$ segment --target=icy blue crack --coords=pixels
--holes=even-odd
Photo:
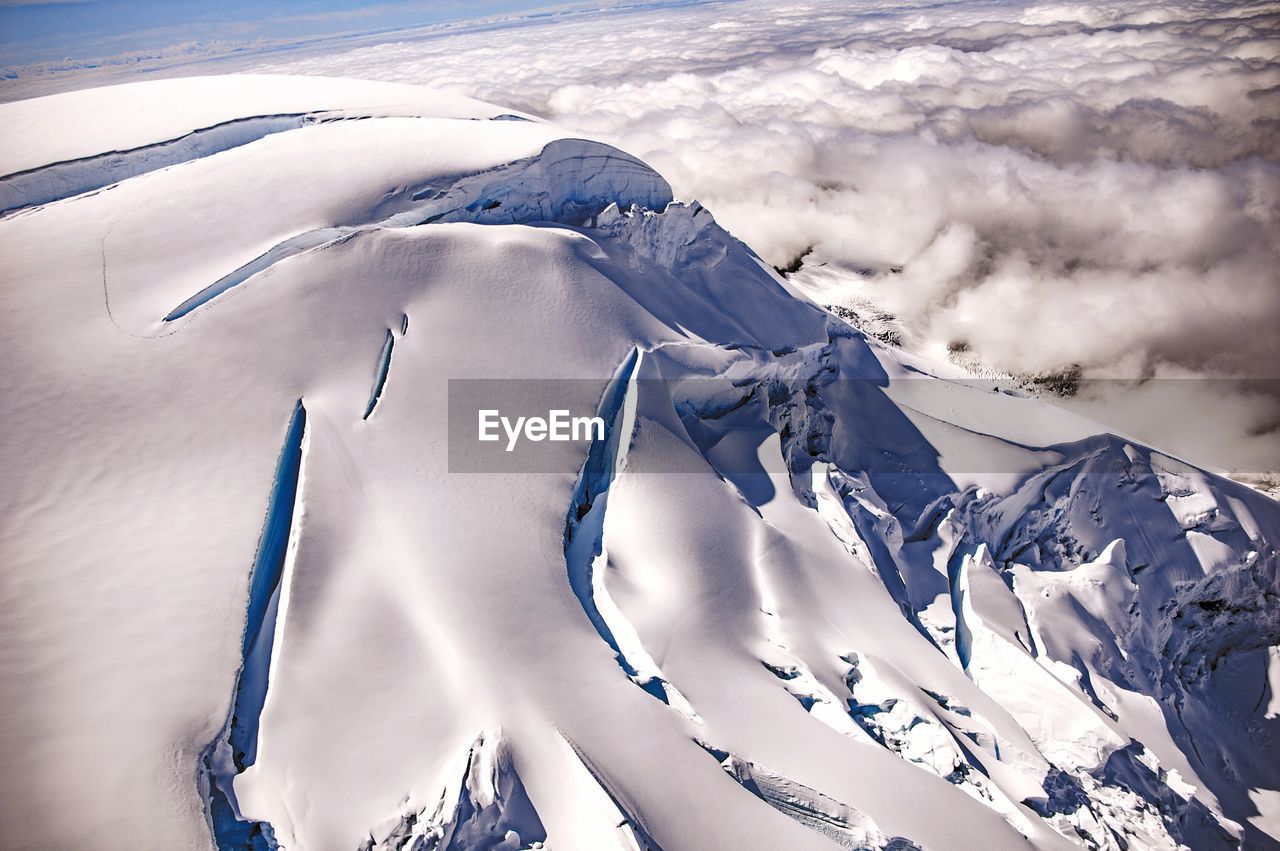
[[[208,814],[215,844],[223,851],[247,849],[268,851],[277,847],[270,824],[241,818],[232,786],[233,778],[256,761],[259,718],[265,704],[282,579],[295,510],[306,430],[306,409],[300,400],[293,411],[277,464],[265,522],[250,577],[249,596],[242,645],[242,667],[237,675],[231,713],[219,736],[203,750],[198,770],[199,784],[208,805]]]
[[[394,335],[388,328],[382,349],[372,391],[362,418],[367,421],[373,413],[381,397],[389,373],[394,345]],[[407,326],[407,316],[403,325]]]
[[[198,129],[177,138],[122,151],[113,151],[82,158],[55,163],[11,174],[0,178],[0,214],[61,200],[97,190],[133,177],[245,145],[273,134],[301,128],[311,121],[312,113],[292,113],[241,118]]]
[[[638,349],[634,349],[620,366],[607,386],[597,412],[605,423],[605,438],[592,443],[575,487],[566,524],[564,547],[570,586],[595,630],[614,652],[619,663],[630,678],[637,673],[627,661],[617,641],[595,602],[592,579],[593,563],[603,550],[603,532],[608,490],[615,474],[615,466],[622,439],[630,441],[630,435],[622,435],[620,425],[629,382],[633,376],[639,357]]]

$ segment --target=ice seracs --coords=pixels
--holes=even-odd
[[[662,178],[630,155],[488,105],[403,86],[310,79],[224,77],[147,83],[0,106],[0,119],[32,131],[4,138],[6,175],[143,150],[166,150],[161,168],[86,168],[1,218],[5,477],[1,749],[7,765],[2,832],[16,847],[427,848],[1164,848],[1263,847],[1280,837],[1275,648],[1280,645],[1279,507],[1267,498],[1046,405],[936,378],[927,363],[883,347],[800,296],[696,203],[675,201]],[[604,425],[551,472],[449,472],[449,379],[573,378],[547,406],[598,417]],[[270,115],[325,115],[230,145],[175,144],[201,129]]]

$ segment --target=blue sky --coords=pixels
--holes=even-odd
[[[0,0],[0,65],[14,65],[50,60],[99,58],[128,52],[154,50],[189,41],[249,41],[260,38],[293,39],[347,32],[407,27],[584,4],[570,0],[376,0],[367,3],[354,0],[187,0],[66,0],[59,2]]]

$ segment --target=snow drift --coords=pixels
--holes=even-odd
[[[3,432],[3,834],[5,847],[434,848],[1158,848],[1273,847],[1280,836],[1280,508],[1262,495],[1031,399],[983,390],[874,342],[798,295],[697,204],[674,201],[663,178],[629,155],[497,108],[412,87],[310,78],[233,77],[143,83],[5,105],[1,159],[5,421]],[[551,377],[584,389],[563,404],[600,413],[608,432],[550,474],[449,472],[449,380]]]

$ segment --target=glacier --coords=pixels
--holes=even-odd
[[[408,85],[249,75],[144,82],[0,105],[0,207],[5,392],[0,750],[6,763],[0,826],[4,847],[291,849],[1280,848],[1280,505],[1262,494],[1044,402],[965,381],[957,370],[883,345],[812,302],[637,158],[508,109]],[[451,380],[564,378],[556,405],[601,416],[605,438],[574,447],[553,472],[451,470],[447,403]]]

